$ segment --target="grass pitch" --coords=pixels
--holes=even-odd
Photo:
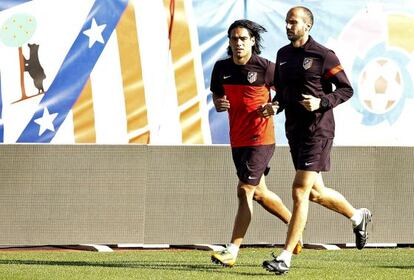
[[[274,279],[278,278],[287,279],[388,279],[414,279],[414,250],[409,248],[387,249],[375,249],[369,248],[361,251],[354,249],[348,249],[333,251],[304,249],[302,253],[293,259],[291,270],[287,275],[277,276],[268,272],[261,268],[262,261],[270,258],[271,248],[242,248],[236,266],[232,268],[224,268],[210,263],[211,252],[195,250],[145,250],[117,251],[110,253],[84,252],[28,251],[0,251],[0,279],[12,280],[16,279],[57,280],[61,279],[98,280],[109,279],[113,280],[122,279],[195,279],[199,280],[208,279]]]

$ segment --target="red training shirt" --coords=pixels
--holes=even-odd
[[[213,69],[211,80],[210,90],[216,95],[220,97],[226,96],[230,103],[230,109],[228,110],[230,127],[230,141],[232,147],[236,147],[266,145],[275,143],[274,126],[273,118],[263,118],[256,112],[259,106],[271,101],[270,88],[273,84],[273,80],[275,65],[268,60],[259,56],[253,54],[246,65],[238,65],[234,63],[232,58],[217,61]]]

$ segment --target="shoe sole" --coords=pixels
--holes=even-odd
[[[281,271],[276,270],[275,271],[273,267],[270,267],[264,264],[262,266],[265,270],[269,272],[274,273],[277,275],[283,275],[288,273],[289,271],[289,270],[281,272]]]
[[[213,256],[211,256],[211,259],[212,263],[220,265],[224,267],[231,268],[236,264],[234,263],[230,263],[230,264],[222,262],[222,261]]]

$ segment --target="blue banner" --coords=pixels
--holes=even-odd
[[[42,99],[36,112],[31,119],[29,123],[20,136],[17,142],[38,142],[49,143],[73,106],[88,79],[91,72],[123,12],[128,2],[127,0],[120,0],[116,1],[110,0],[96,0],[82,28],[63,62],[61,67],[54,80]]]
[[[4,0],[0,1],[0,12],[4,10],[8,9],[21,4],[32,1],[33,0]]]

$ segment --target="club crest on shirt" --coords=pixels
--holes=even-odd
[[[313,58],[305,57],[303,63],[303,67],[306,71],[307,70],[312,66]]]
[[[257,72],[248,72],[247,77],[247,81],[248,79],[249,83],[254,83],[257,79]]]

